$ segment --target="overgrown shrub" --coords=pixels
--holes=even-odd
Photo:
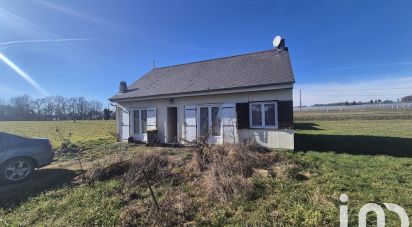
[[[231,146],[220,146],[212,147],[203,151],[203,156],[199,158],[200,154],[196,154],[196,149],[192,161],[193,163],[200,162],[196,165],[203,167],[198,171],[206,171],[203,175],[203,182],[204,186],[207,190],[208,196],[212,199],[227,201],[234,197],[248,196],[253,191],[254,187],[251,178],[256,169],[268,168],[278,160],[276,153],[261,153],[261,150],[250,150],[248,146],[244,145],[237,145]]]
[[[181,161],[179,164],[179,160],[170,158],[168,152],[165,150],[158,151],[144,152],[138,154],[132,159],[131,163],[130,168],[124,177],[124,181],[127,187],[143,186],[145,187],[148,181],[154,185],[163,183],[168,182],[175,182],[179,176],[174,170],[176,167],[183,164]]]
[[[120,160],[88,174],[97,180],[105,180],[118,177],[123,182],[123,197],[127,205],[121,213],[119,224],[125,226],[166,226],[183,225],[189,223],[195,219],[196,213],[206,213],[216,204],[227,204],[238,199],[257,199],[264,194],[265,187],[257,183],[261,179],[266,179],[279,175],[276,171],[280,169],[288,175],[290,164],[281,159],[277,152],[269,151],[258,144],[213,146],[197,141],[192,147],[175,151],[167,148],[136,153],[129,161]],[[288,167],[281,167],[287,163]],[[184,151],[185,155],[178,154]]]
[[[128,161],[120,161],[118,162],[114,162],[110,164],[106,167],[98,166],[89,171],[86,176],[89,180],[90,181],[96,181],[94,180],[102,181],[111,179],[119,177],[123,175],[129,170],[130,166],[130,162]]]

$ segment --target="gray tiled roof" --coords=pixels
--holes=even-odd
[[[118,93],[109,100],[115,100],[139,97],[144,97],[171,94],[176,94],[225,89],[277,84],[290,83],[294,83],[294,77],[288,52],[283,50],[270,50],[234,56],[220,58],[153,69],[128,87],[128,91],[124,93]]]

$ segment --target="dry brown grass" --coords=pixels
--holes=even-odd
[[[173,156],[169,151],[165,150],[156,150],[156,151],[137,153],[133,159],[132,159],[130,167],[124,177],[124,181],[127,188],[128,187],[145,186],[147,180],[150,184],[155,185],[162,184],[167,182],[173,184],[178,182],[181,178],[180,174],[175,170],[186,164],[185,161],[181,158]]]
[[[178,152],[189,153],[189,155],[177,155],[176,150],[162,149],[136,153],[130,161],[121,160],[109,163],[104,167],[100,167],[88,173],[89,178],[97,180],[105,180],[118,177],[124,183],[124,189],[121,193],[127,203],[120,216],[120,224],[124,226],[139,226],[143,225],[158,226],[170,226],[187,224],[193,221],[193,214],[197,212],[206,212],[211,203],[227,203],[236,198],[250,199],[256,189],[252,178],[264,178],[277,176],[287,172],[289,167],[293,167],[282,160],[277,152],[270,152],[255,144],[245,145],[210,146],[206,144],[198,144],[187,149],[179,149]]]
[[[192,161],[192,166],[198,166],[202,167],[198,171],[203,172],[201,181],[210,199],[221,201],[227,201],[235,197],[248,196],[254,189],[254,185],[252,182],[252,175],[258,169],[262,169],[268,171],[273,164],[279,160],[277,153],[273,152],[263,152],[259,149],[251,149],[252,147],[241,145],[237,145],[233,146],[218,146],[203,150],[203,154],[199,154],[195,151]]]
[[[129,170],[130,166],[130,162],[128,161],[117,161],[119,162],[114,162],[110,164],[106,167],[98,166],[89,171],[86,177],[91,180],[88,181],[90,182],[94,182],[92,181],[98,180],[100,181],[112,179],[117,177],[121,177],[123,175]]]

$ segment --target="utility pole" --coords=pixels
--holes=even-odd
[[[157,68],[156,67],[155,64],[155,60],[153,60],[153,69]]]
[[[299,90],[300,100],[300,105],[299,106],[300,112],[301,114],[302,106],[302,96],[301,89]]]

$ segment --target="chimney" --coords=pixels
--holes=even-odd
[[[120,84],[119,89],[119,93],[126,93],[127,91],[127,85],[125,81],[121,81]]]

